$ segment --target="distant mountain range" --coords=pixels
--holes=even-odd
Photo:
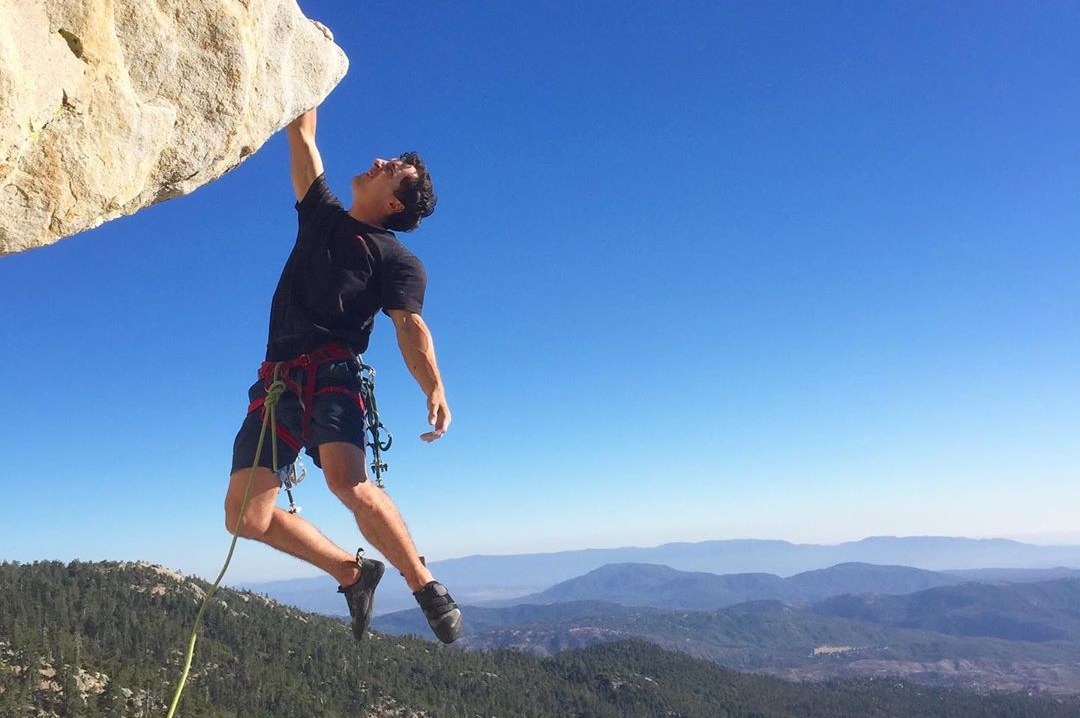
[[[855,593],[903,594],[938,586],[950,585],[962,582],[961,577],[902,566],[881,566],[859,563],[847,563],[825,569],[809,571],[787,578],[765,573],[719,575],[701,572],[684,572],[665,566],[645,564],[611,564],[556,585],[539,593],[490,605],[509,605],[523,603],[543,604],[576,601],[606,601],[623,605],[696,610],[710,610],[754,600],[774,600],[789,603],[809,603],[840,594]]]
[[[500,556],[474,556],[433,563],[439,576],[465,585],[496,586],[504,590],[516,587],[534,587],[539,590],[608,564],[619,563],[639,563],[658,564],[685,571],[698,571],[719,574],[742,573],[769,573],[784,576],[851,562],[885,565],[897,565],[936,571],[971,569],[1080,567],[1080,546],[1039,546],[1003,539],[976,539],[945,537],[873,537],[835,545],[801,544],[770,540],[728,540],[693,543],[671,543],[649,548],[594,549],[553,553]]]
[[[1034,570],[1029,576],[1034,579],[1071,575],[1069,571],[1080,568],[1080,546],[1039,546],[1002,539],[978,539],[939,537],[877,537],[835,545],[801,544],[764,540],[733,540],[667,544],[649,548],[593,549],[552,553],[494,556],[474,556],[431,563],[432,570],[459,602],[474,605],[502,604],[548,590],[559,583],[582,576],[605,565],[631,563],[661,565],[681,571],[714,574],[773,574],[773,579],[853,563],[908,567],[928,571],[956,573],[963,578],[986,580],[1020,580],[1025,571]],[[306,610],[331,615],[344,615],[347,609],[332,580],[326,577],[240,584],[245,588]],[[403,581],[390,571],[377,592],[376,615],[416,606]],[[868,585],[853,591],[892,592],[885,586]],[[1038,573],[1057,570],[1056,574]]]

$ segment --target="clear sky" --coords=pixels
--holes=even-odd
[[[300,6],[330,27],[352,62],[349,73],[320,109],[318,139],[332,188],[347,196],[349,177],[378,157],[416,148],[429,160],[440,197],[438,212],[404,240],[425,261],[430,277],[425,316],[434,333],[455,422],[444,440],[426,446],[424,398],[403,367],[388,320],[379,321],[367,359],[376,366],[380,409],[395,438],[387,481],[423,552],[429,559],[740,537],[830,543],[881,534],[1003,536],[1039,541],[1080,540],[1080,4],[1073,2],[734,2],[352,3],[306,0]],[[0,560],[143,559],[206,577],[214,577],[229,546],[221,509],[232,444],[264,346],[270,297],[296,232],[286,144],[280,133],[238,168],[208,187],[45,248],[0,259],[0,384],[3,388]],[[315,474],[297,489],[303,513],[349,550],[360,541],[350,519]],[[312,568],[244,542],[228,576],[235,581],[314,575]]]

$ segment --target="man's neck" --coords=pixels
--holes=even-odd
[[[348,211],[348,215],[354,219],[370,226],[382,229],[383,218],[369,208],[358,202],[354,202]]]

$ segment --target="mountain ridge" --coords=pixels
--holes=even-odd
[[[786,578],[766,573],[713,574],[704,572],[684,572],[670,567],[651,564],[608,564],[581,576],[560,583],[544,591],[508,601],[490,602],[483,605],[502,606],[523,603],[549,603],[582,600],[603,600],[624,605],[706,610],[757,600],[777,600],[792,603],[806,603],[845,593],[908,593],[932,587],[960,583],[965,579],[948,574],[901,566],[883,566],[853,562],[796,574]]]
[[[900,566],[945,573],[966,571],[1080,569],[1080,545],[1039,546],[1006,539],[972,539],[960,537],[876,537],[833,545],[804,544],[762,539],[736,539],[699,542],[674,542],[652,547],[634,547],[507,555],[478,555],[430,562],[433,573],[444,583],[459,602],[474,604],[514,600],[549,589],[557,583],[581,576],[608,563],[643,563],[664,565],[678,570],[722,575],[736,573],[769,573],[783,577],[851,562]],[[241,582],[237,587],[269,595],[305,609],[332,615],[345,615],[346,607],[336,591],[337,585],[327,576],[287,581]],[[377,615],[411,607],[416,604],[402,581],[383,581],[375,609]]]

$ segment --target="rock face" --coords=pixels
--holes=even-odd
[[[302,13],[294,0],[0,0],[0,256],[44,245],[161,201],[186,194],[224,174],[261,146],[274,133],[305,110],[318,104],[344,76],[348,58]]]

